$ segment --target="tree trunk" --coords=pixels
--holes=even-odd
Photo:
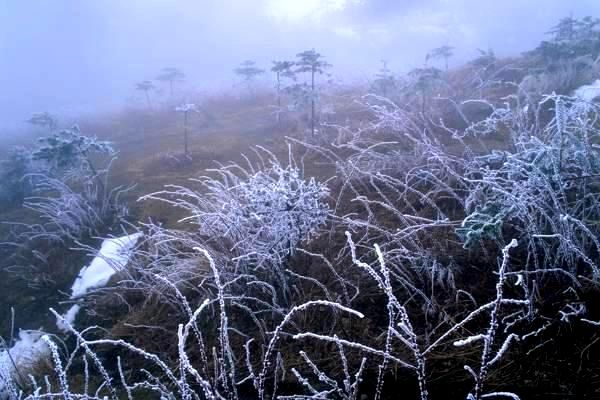
[[[279,127],[281,120],[280,113],[281,115],[281,95],[280,78],[280,74],[281,73],[277,72],[277,123]]]
[[[187,125],[188,117],[188,111],[184,112],[184,153],[187,158],[188,155],[188,129]]]
[[[315,134],[315,72],[314,67],[311,74],[311,129],[312,135],[314,138]]]

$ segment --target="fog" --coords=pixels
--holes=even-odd
[[[0,400],[89,399],[366,400],[407,399],[600,399],[600,0],[0,0]]]
[[[543,34],[561,18],[570,14],[576,17],[600,14],[599,0],[494,1],[480,0],[198,0],[115,0],[93,1],[64,0],[42,1],[3,1],[0,12],[0,134],[6,135],[24,128],[24,121],[32,112],[47,111],[60,115],[78,115],[116,108],[139,100],[140,95],[134,91],[135,81],[154,79],[161,68],[171,66],[181,68],[187,75],[185,86],[201,90],[231,89],[237,82],[232,70],[244,59],[253,59],[263,68],[269,67],[271,60],[292,58],[300,51],[313,47],[323,54],[334,67],[332,71],[335,78],[343,81],[366,80],[379,68],[381,59],[388,59],[391,70],[401,72],[422,64],[425,53],[433,47],[448,44],[456,48],[456,55],[451,62],[457,64],[475,55],[477,48],[492,48],[501,56],[516,54],[532,48],[543,38]]]

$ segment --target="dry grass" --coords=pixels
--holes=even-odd
[[[287,160],[288,148],[285,137],[314,141],[335,139],[337,132],[335,127],[328,127],[325,134],[315,139],[306,136],[306,118],[298,113],[286,113],[280,125],[275,121],[273,93],[262,92],[251,98],[226,95],[192,99],[202,112],[190,118],[189,132],[190,142],[190,159],[183,156],[183,120],[172,103],[151,109],[128,109],[121,112],[81,121],[82,132],[112,142],[119,153],[119,158],[112,168],[113,184],[137,183],[136,188],[127,195],[135,218],[144,222],[149,219],[179,228],[180,211],[163,203],[154,201],[136,202],[140,196],[162,189],[167,184],[187,185],[189,180],[205,174],[207,169],[229,161],[245,164],[243,153],[255,160],[252,150],[253,146],[264,146],[282,160]],[[372,118],[371,114],[354,100],[364,94],[364,88],[338,88],[323,95],[324,103],[336,111],[323,116],[322,120],[330,125],[346,125],[356,129]],[[130,326],[145,324],[165,326],[173,325],[171,309],[155,302],[136,298],[130,302],[137,306],[124,316],[113,316],[117,322],[111,332],[114,336],[137,340]],[[464,84],[475,73],[475,66],[469,65],[448,73],[445,78],[450,86],[444,95],[457,100],[478,97],[479,89],[476,85],[469,86]],[[303,150],[297,150],[295,157],[304,161],[305,177],[313,176],[323,180],[335,174],[335,169],[313,153],[306,155]],[[448,367],[449,361],[441,355],[434,362],[432,369],[452,375],[453,388],[436,382],[433,392],[451,394],[462,390],[464,376]],[[500,81],[519,80],[524,76],[521,60],[500,60],[489,78]],[[346,242],[340,234],[313,242],[309,250],[326,255],[328,259],[333,259]],[[430,105],[432,116],[442,115],[450,127],[462,128],[461,121],[449,103],[439,102]],[[299,256],[291,260],[291,269],[316,277],[322,264],[307,257]],[[472,264],[465,268],[475,273],[460,275],[460,286],[479,286],[484,291],[495,282],[483,281],[481,272]],[[346,328],[343,321],[338,323],[348,337],[357,332],[366,337],[373,337],[376,333],[370,331],[382,321],[369,321]],[[159,330],[138,338],[141,344],[155,346],[155,351],[173,354],[173,349],[161,348],[167,343]],[[515,89],[508,84],[498,83],[484,88],[482,92],[485,98],[498,101]],[[485,143],[469,143],[473,148],[502,149],[508,145],[508,139],[498,132],[485,139]],[[489,112],[486,107],[464,109],[470,120],[479,120],[486,117]],[[365,309],[380,301],[375,291],[365,287]],[[302,325],[317,326],[326,321],[318,313],[307,317]],[[0,221],[27,218],[16,214],[18,210],[0,211]],[[301,288],[308,299],[319,295],[319,289],[308,284]],[[445,243],[451,235],[444,231],[437,237],[430,237],[427,242]],[[507,367],[491,378],[501,381],[512,373]],[[451,253],[455,260],[474,259],[473,254]],[[321,278],[328,288],[336,285],[333,279],[322,274]],[[472,351],[461,355],[457,352],[452,355],[467,360],[475,359]],[[355,204],[344,202],[348,208],[343,212],[362,211]],[[315,354],[323,354],[325,359],[331,348],[315,348]],[[448,140],[448,132],[436,131],[441,142]],[[449,151],[459,154],[464,150],[457,142]],[[517,360],[507,364],[519,366],[515,370],[523,371],[524,366]],[[401,375],[396,382],[402,387],[407,387]],[[115,308],[113,304],[106,304],[106,313]],[[31,136],[23,136],[22,145],[31,140]],[[292,358],[286,361],[292,365],[299,360]],[[548,377],[540,377],[541,382],[547,381]],[[0,237],[4,234],[0,225]],[[0,141],[0,148],[6,148]]]

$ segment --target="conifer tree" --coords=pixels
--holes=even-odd
[[[163,82],[168,82],[170,91],[171,98],[173,94],[173,86],[175,82],[180,82],[185,80],[185,75],[180,69],[173,67],[162,68],[162,72],[158,75],[156,79]]]
[[[448,59],[454,55],[453,51],[454,47],[446,45],[440,47],[433,49],[428,53],[426,57],[426,62],[430,59],[443,59],[445,64],[445,70],[448,71]]]
[[[48,129],[50,131],[56,130],[58,123],[56,117],[47,112],[40,112],[38,113],[34,113],[27,121],[28,123]]]
[[[293,79],[294,80],[296,79],[295,74],[293,70],[294,62],[290,61],[273,61],[273,65],[271,69],[276,75],[277,108],[277,121],[279,124],[280,120],[281,106],[282,106],[281,102],[282,82],[283,78]]]
[[[440,82],[441,76],[441,72],[439,69],[431,67],[425,67],[421,68],[416,68],[409,72],[409,76],[413,81],[413,87],[421,96],[421,113],[425,114],[428,96],[435,86]]]
[[[145,80],[136,84],[135,89],[136,87],[136,90],[144,92],[146,98],[147,104],[150,109],[151,106],[150,98],[149,96],[149,92],[155,89],[155,88],[154,84],[150,81],[149,80]]]
[[[247,87],[249,92],[252,93],[252,85],[254,81],[257,77],[265,72],[264,70],[257,67],[255,62],[251,60],[246,60],[240,64],[240,66],[234,69],[234,72],[242,78]]]
[[[388,62],[386,60],[382,60],[382,67],[376,75],[373,84],[373,88],[376,92],[380,93],[385,97],[389,97],[390,93],[396,86],[396,80],[391,70],[387,66]]]
[[[297,54],[298,61],[296,61],[296,73],[306,73],[310,74],[311,83],[310,84],[311,108],[311,132],[314,137],[315,133],[315,111],[316,89],[316,84],[315,79],[316,75],[320,75],[324,74],[326,69],[332,66],[324,60],[322,55],[313,49]]]

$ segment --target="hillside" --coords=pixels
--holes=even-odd
[[[0,352],[0,398],[259,399],[389,399],[403,397],[419,399],[543,399],[596,398],[600,392],[599,330],[600,322],[600,106],[596,79],[600,78],[600,32],[583,29],[568,40],[559,33],[529,53],[502,60],[489,51],[461,67],[442,69],[429,64],[401,77],[384,68],[366,87],[341,87],[321,80],[301,102],[293,90],[278,93],[262,88],[226,95],[188,95],[185,102],[172,96],[142,106],[79,121],[77,125],[45,130],[37,144],[23,136],[24,150],[8,153],[0,171],[1,271],[0,345],[10,349],[15,327],[44,331],[47,336],[23,337],[21,344],[33,340],[44,355],[32,362],[10,360],[11,351]]]

